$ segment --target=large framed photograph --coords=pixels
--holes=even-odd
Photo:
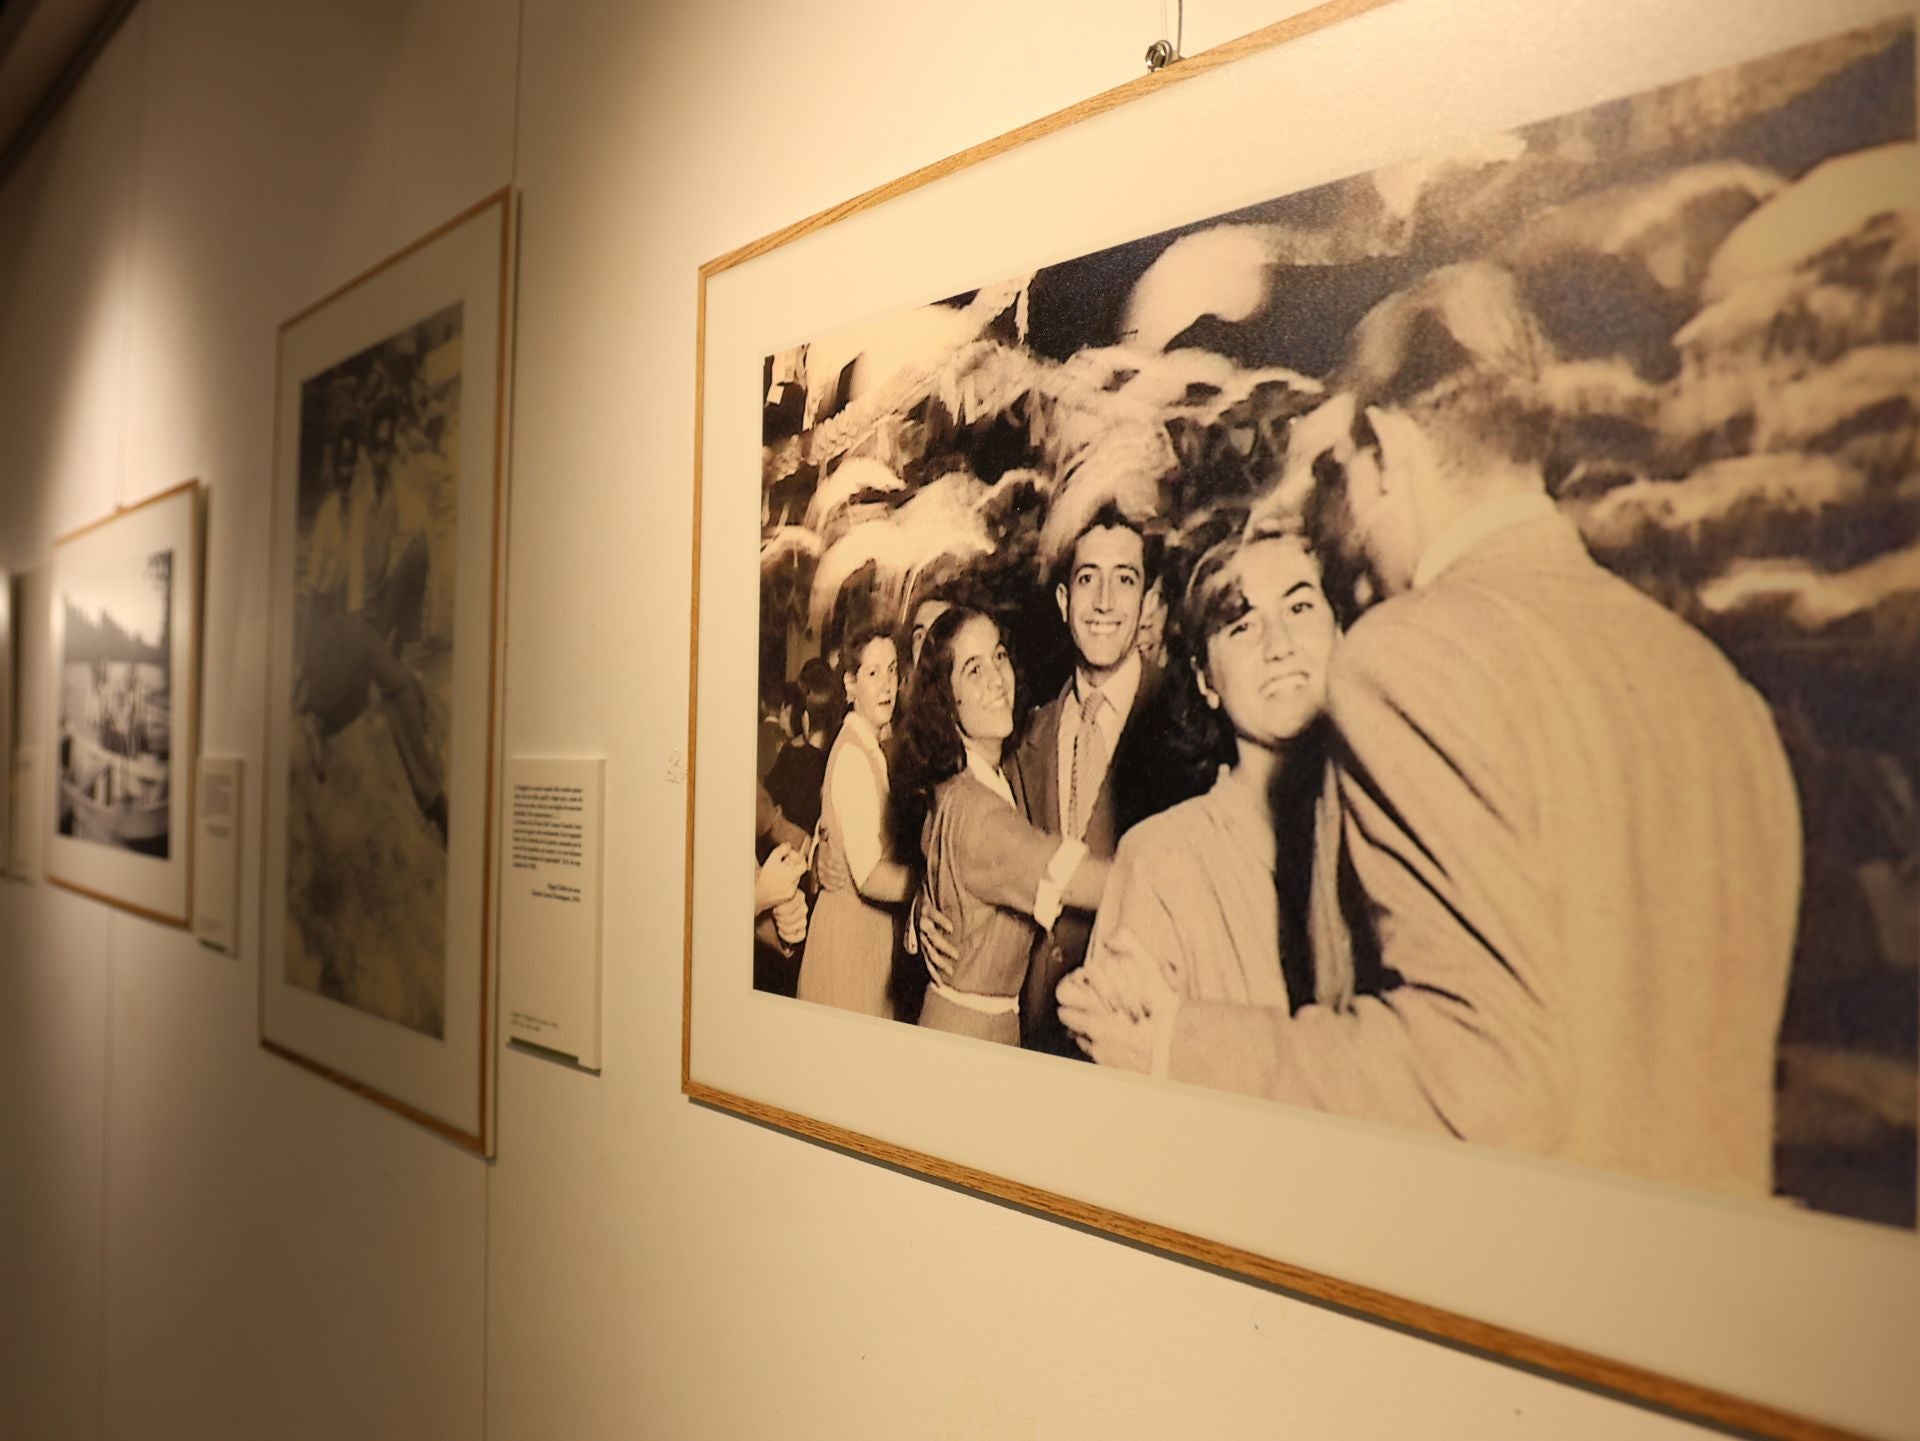
[[[468,1148],[490,1153],[492,994],[490,882],[494,841],[504,405],[507,354],[510,196],[501,191],[287,322],[279,334],[262,918],[260,1035],[264,1046],[396,1109]]]
[[[197,728],[201,497],[198,482],[189,482],[56,540],[51,571],[50,763],[46,768],[45,872],[51,882],[170,925],[186,925],[191,893],[191,783]]]
[[[1314,10],[724,256],[702,269],[684,1090],[696,1099],[1686,1413],[1773,1435],[1920,1435],[1916,1110],[1920,1108],[1920,737],[1912,723],[1920,578],[1920,195],[1911,4],[1580,0],[1557,6],[1400,1]]]

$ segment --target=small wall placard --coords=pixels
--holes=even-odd
[[[6,848],[8,876],[23,881],[33,879],[40,874],[41,858],[35,801],[38,793],[35,787],[40,750],[37,745],[19,746],[11,760],[12,789],[10,817],[10,842]]]
[[[244,762],[240,759],[203,757],[199,763],[193,932],[202,943],[228,954],[237,954],[239,862]]]
[[[595,1071],[601,1066],[602,814],[605,760],[515,758],[508,763],[502,887],[502,1007],[508,1038],[559,1053]]]

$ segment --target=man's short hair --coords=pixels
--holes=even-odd
[[[1378,303],[1356,326],[1346,361],[1328,389],[1355,397],[1355,445],[1368,449],[1374,442],[1365,412],[1373,406],[1406,410],[1426,425],[1444,430],[1457,444],[1508,460],[1540,465],[1547,458],[1549,413],[1539,393],[1542,374],[1556,357],[1512,273],[1488,262],[1466,262],[1440,268]]]
[[[1157,578],[1163,545],[1162,527],[1155,523],[1139,519],[1131,515],[1116,501],[1109,499],[1101,504],[1075,532],[1070,542],[1064,547],[1049,579],[1049,591],[1056,586],[1067,584],[1071,577],[1079,543],[1092,531],[1104,529],[1122,529],[1131,531],[1140,537],[1142,545],[1143,589]]]
[[[832,669],[824,659],[816,656],[808,659],[801,667],[796,684],[799,692],[804,726],[810,730],[826,729],[836,711],[836,705],[842,698]]]

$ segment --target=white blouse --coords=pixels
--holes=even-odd
[[[830,758],[826,783],[828,809],[835,817],[839,828],[833,839],[844,857],[857,889],[863,890],[874,869],[885,857],[885,815],[888,798],[886,757],[876,732],[856,710],[848,713]]]

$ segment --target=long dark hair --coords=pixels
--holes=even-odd
[[[987,612],[958,603],[937,618],[927,632],[920,659],[913,672],[912,703],[901,726],[896,729],[897,747],[891,790],[890,818],[897,854],[914,854],[920,850],[920,832],[939,784],[964,770],[967,760],[952,684],[954,640],[959,630],[971,619],[982,618],[999,625]]]

